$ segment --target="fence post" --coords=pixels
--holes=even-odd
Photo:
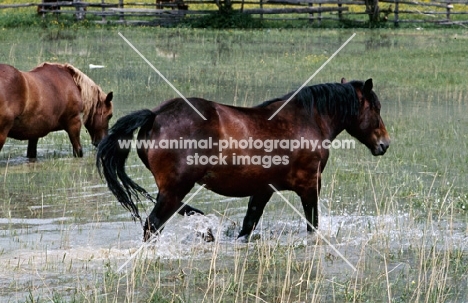
[[[124,8],[124,5],[123,0],[119,0],[119,8],[122,9]],[[124,20],[124,13],[122,12],[121,11],[119,20],[122,21]]]
[[[76,12],[75,17],[78,20],[83,20],[85,16],[84,10],[84,6],[81,4],[81,0],[73,0],[72,3],[74,4]]]
[[[342,11],[340,10],[339,9],[338,14],[339,20],[342,21],[342,16],[343,18],[342,14]],[[341,0],[338,0],[338,8],[341,8],[342,6]]]
[[[318,24],[321,25],[322,17],[321,9],[322,5],[322,4],[323,3],[319,2],[319,6],[318,19]]]
[[[263,0],[260,0],[260,4],[259,2],[260,6],[260,9],[263,9]],[[263,21],[263,13],[261,13],[260,16],[261,21]]]
[[[447,20],[450,20],[450,17],[451,9],[453,9],[453,4],[452,6],[451,2],[447,2],[446,9],[447,10],[446,15]]]
[[[399,27],[399,4],[398,0],[395,0],[395,4],[394,17],[394,25],[395,27]]]
[[[41,10],[44,10],[44,6],[38,6],[38,12]],[[42,18],[43,17],[45,17],[45,12],[43,11],[41,13]],[[41,3],[45,3],[45,0],[42,0]]]
[[[313,23],[315,21],[314,14],[315,13],[309,13],[309,16],[308,20],[309,18],[309,23]],[[309,7],[313,7],[314,4],[311,2],[309,2],[308,5]]]
[[[105,10],[105,6],[104,3],[105,5],[105,0],[101,0],[102,8],[101,6],[101,10],[104,14]],[[106,21],[106,17],[103,13],[102,18],[102,22],[105,23]]]

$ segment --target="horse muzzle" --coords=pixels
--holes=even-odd
[[[389,147],[390,143],[390,139],[386,138],[381,140],[371,149],[372,154],[375,156],[379,156],[384,155]]]
[[[98,147],[98,146],[102,140],[102,139],[93,138],[92,140],[92,144],[94,147]]]
[[[98,147],[98,146],[103,139],[107,136],[107,132],[99,135],[95,135],[91,137],[93,146]]]

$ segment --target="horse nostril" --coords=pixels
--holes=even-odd
[[[388,148],[390,146],[388,144],[380,143],[380,146],[381,150],[385,152]]]

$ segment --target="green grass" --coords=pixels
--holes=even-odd
[[[114,90],[115,116],[110,122],[134,110],[154,107],[177,94],[116,34],[121,31],[185,96],[196,96],[239,106],[251,106],[264,100],[282,95],[298,87],[355,31],[358,35],[310,83],[335,82],[346,76],[347,80],[373,78],[375,89],[382,102],[382,116],[393,141],[386,156],[376,158],[362,145],[351,151],[333,150],[323,177],[320,230],[357,269],[354,273],[331,247],[316,237],[305,235],[305,224],[279,197],[274,196],[267,206],[257,234],[250,244],[234,243],[233,239],[241,224],[247,199],[229,201],[204,189],[191,203],[215,221],[216,243],[200,243],[193,230],[186,230],[197,219],[176,217],[162,235],[174,235],[140,251],[122,272],[116,271],[141,245],[141,228],[115,200],[97,174],[89,136],[83,130],[82,139],[86,154],[83,159],[72,159],[71,147],[64,133],[51,134],[39,141],[39,160],[33,164],[25,160],[26,143],[9,139],[0,154],[0,219],[0,257],[4,270],[0,276],[0,297],[11,302],[372,302],[467,302],[467,255],[466,238],[468,215],[467,131],[468,123],[465,110],[468,103],[466,43],[468,32],[463,30],[312,30],[210,30],[110,27],[74,28],[55,26],[33,28],[3,29],[0,38],[0,59],[26,71],[44,61],[69,62],[85,72],[106,91]],[[156,190],[152,176],[133,152],[128,163],[128,173],[152,193]],[[291,192],[285,196],[301,210],[299,199]],[[89,63],[106,65],[104,69],[89,70]],[[152,204],[144,202],[145,213],[151,210]]]

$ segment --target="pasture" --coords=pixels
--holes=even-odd
[[[219,196],[203,188],[191,201],[191,205],[205,212],[206,216],[173,217],[158,241],[142,249],[142,228],[118,203],[99,176],[95,166],[95,149],[83,128],[81,135],[84,158],[73,158],[68,136],[63,132],[52,133],[38,142],[38,161],[30,162],[25,158],[27,142],[8,139],[0,154],[0,302],[468,302],[468,118],[466,114],[468,103],[468,54],[466,50],[468,31],[463,29],[425,30],[287,30],[223,31],[147,28],[53,29],[0,29],[0,61],[26,71],[45,61],[71,63],[89,76],[105,91],[114,91],[114,116],[110,124],[131,111],[153,107],[177,95],[118,35],[119,30],[182,94],[239,106],[251,106],[299,88],[355,31],[356,37],[309,83],[339,82],[343,76],[349,80],[373,78],[374,88],[382,104],[381,114],[393,142],[384,157],[373,157],[365,146],[357,143],[355,150],[333,150],[323,176],[320,200],[320,232],[347,261],[318,236],[307,235],[305,222],[277,194],[271,198],[250,243],[235,242],[249,200]],[[133,151],[127,165],[127,173],[152,194],[158,192],[152,177]],[[284,191],[284,196],[298,209],[302,209],[299,197]],[[144,201],[139,208],[144,218],[152,208],[152,202]],[[200,237],[209,227],[216,241],[207,243]],[[106,66],[99,69],[90,69],[89,64]],[[343,132],[338,138],[352,138]]]

